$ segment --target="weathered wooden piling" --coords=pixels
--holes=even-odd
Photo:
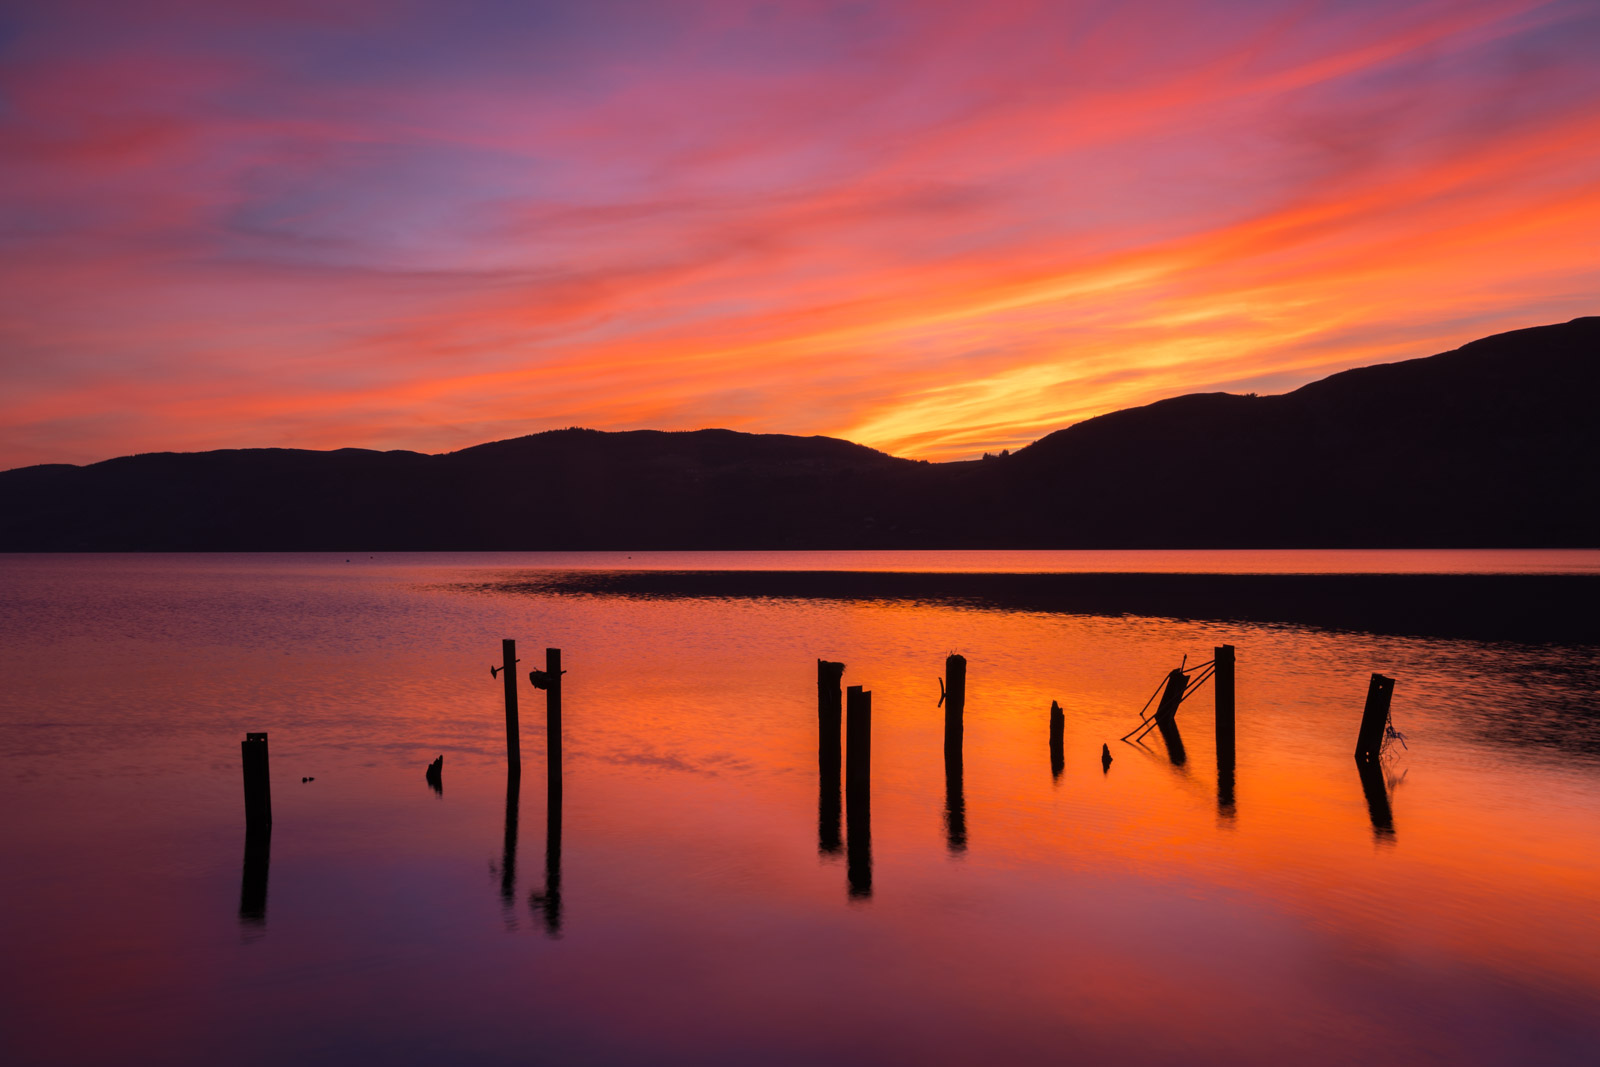
[[[1355,759],[1364,762],[1377,760],[1381,752],[1385,728],[1388,722],[1391,702],[1395,680],[1378,673],[1372,673],[1355,752]]]
[[[952,653],[946,658],[943,700],[945,705],[945,745],[947,750],[960,747],[963,741],[966,670],[967,664],[964,656]]]
[[[1214,652],[1212,681],[1214,689],[1216,742],[1219,764],[1226,751],[1228,762],[1233,762],[1235,747],[1235,648],[1230,645],[1215,646]]]
[[[243,779],[247,825],[247,830],[252,833],[269,832],[272,825],[272,819],[268,754],[268,736],[266,732],[250,732],[241,744]]]
[[[1187,686],[1187,674],[1181,669],[1173,669],[1169,674],[1155,714],[1155,721],[1171,723],[1175,718]]]
[[[529,679],[534,688],[544,690],[547,698],[547,787],[552,796],[558,794],[562,787],[562,683],[561,652],[560,648],[546,648],[546,669],[529,671]]]
[[[546,674],[549,679],[547,693],[547,734],[548,790],[552,797],[559,795],[563,783],[562,762],[562,685],[561,650],[557,648],[546,648]],[[557,817],[557,853],[559,857],[559,813]]]
[[[817,664],[818,713],[819,732],[818,749],[819,783],[818,816],[818,853],[830,855],[837,854],[843,846],[841,827],[841,794],[842,724],[843,704],[840,684],[845,664],[818,659]]]
[[[1049,739],[1051,771],[1053,779],[1059,779],[1064,769],[1064,712],[1057,702],[1052,701],[1049,720]]]
[[[870,794],[871,764],[871,693],[858,686],[848,687],[846,701],[846,741],[847,877],[850,897],[870,897],[872,889]]]
[[[512,774],[520,774],[520,737],[516,666],[517,659],[514,639],[502,639],[503,661],[501,671],[503,675],[508,769]]]

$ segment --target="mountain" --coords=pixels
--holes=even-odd
[[[437,455],[400,451],[255,449],[137,455],[86,466],[47,465],[0,472],[0,551],[1015,547],[1487,547],[1600,545],[1600,422],[1591,411],[1600,388],[1600,317],[1492,336],[1443,355],[1346,371],[1279,396],[1189,395],[1102,416],[1049,435],[1012,455],[942,465],[900,459],[840,440],[706,430],[689,432],[560,430]]]

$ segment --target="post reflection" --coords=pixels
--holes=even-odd
[[[1156,720],[1157,727],[1165,745],[1171,763],[1176,767],[1182,767],[1186,764],[1187,758],[1180,732],[1175,720],[1169,717],[1165,718],[1158,716]]]
[[[240,924],[248,930],[264,928],[266,920],[267,894],[270,854],[271,830],[267,828],[247,832],[240,895],[239,916]]]
[[[503,904],[509,912],[513,902],[515,891],[520,791],[520,773],[512,771],[507,778],[505,822],[500,891]]]
[[[562,792],[559,784],[552,782],[548,794],[544,884],[542,891],[535,892],[530,899],[531,908],[540,916],[548,935],[559,938],[562,924],[561,873],[561,846],[563,809]]]
[[[1376,840],[1392,842],[1395,838],[1395,828],[1388,790],[1381,762],[1377,760],[1362,760],[1358,758],[1356,763]]]
[[[967,835],[965,815],[963,774],[963,749],[958,743],[953,749],[946,749],[945,756],[946,794],[944,815],[947,849],[953,855],[963,855],[967,848]]]

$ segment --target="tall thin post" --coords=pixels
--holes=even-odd
[[[1052,701],[1049,719],[1049,739],[1051,770],[1053,779],[1059,780],[1064,768],[1064,711],[1057,702]]]
[[[502,639],[503,663],[502,669],[504,692],[508,769],[511,774],[520,774],[520,738],[517,682],[515,666],[517,661],[515,641],[511,639]]]
[[[966,672],[967,663],[964,657],[958,654],[951,654],[946,658],[945,671],[945,746],[947,751],[961,746],[963,739]]]
[[[562,788],[562,683],[561,652],[560,648],[546,648],[547,702],[547,759],[548,791],[551,797],[559,796]]]
[[[847,689],[846,712],[846,741],[847,873],[850,896],[864,898],[872,895],[870,792],[871,764],[871,692],[857,685]]]
[[[243,779],[247,824],[247,831],[251,833],[271,832],[272,820],[268,755],[268,736],[266,732],[250,732],[241,744]]]
[[[817,670],[819,739],[818,744],[819,778],[818,822],[818,851],[830,855],[840,852],[842,845],[841,825],[842,695],[840,684],[845,664],[818,659]]]
[[[1235,777],[1236,755],[1235,716],[1235,650],[1233,645],[1215,646],[1213,662],[1214,666],[1213,682],[1215,703],[1215,732],[1217,771],[1217,799],[1219,814],[1230,819],[1235,815]]]
[[[1365,762],[1377,759],[1381,751],[1385,727],[1388,721],[1393,691],[1395,680],[1374,672],[1371,677],[1354,757],[1359,761]]]

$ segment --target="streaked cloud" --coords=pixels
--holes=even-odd
[[[1580,0],[1320,3],[785,4],[99,4],[62,0],[0,23],[0,465],[93,460],[134,451],[261,445],[446,449],[563,425],[834,433],[903,455],[950,459],[1021,444],[1084,417],[1186,391],[1288,388],[1347,366],[1427,354],[1490,332],[1596,312],[1600,264],[1600,10]]]

